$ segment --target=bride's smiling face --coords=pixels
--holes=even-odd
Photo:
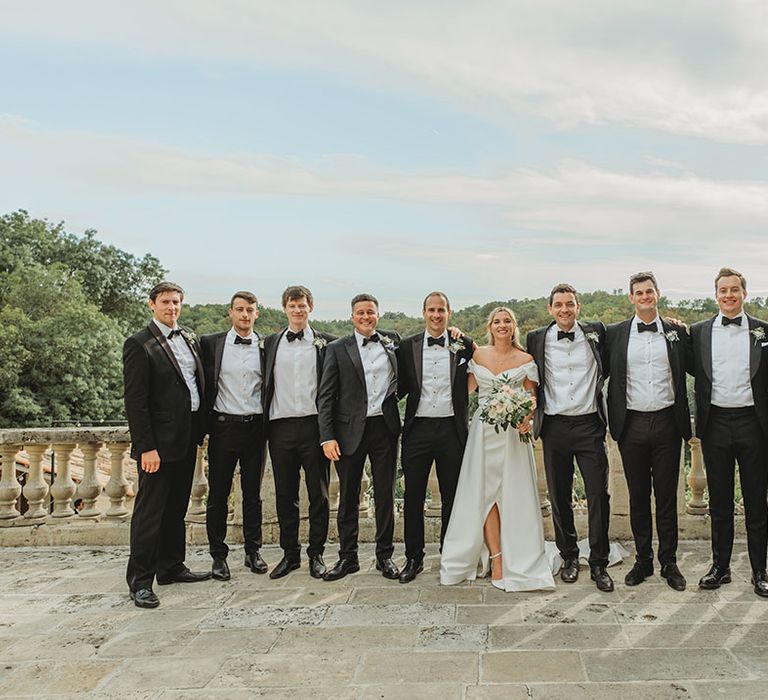
[[[514,337],[515,325],[511,316],[507,312],[501,311],[493,316],[490,323],[490,332],[495,340],[508,340]]]

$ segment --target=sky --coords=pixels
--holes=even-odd
[[[768,296],[768,4],[762,0],[581,0],[261,1],[255,0],[67,0],[0,0],[0,214],[25,208],[32,217],[64,222],[72,234],[96,228],[100,239],[135,254],[156,255],[194,303],[227,301],[235,289],[251,289],[265,305],[278,307],[282,290],[291,283],[312,288],[317,318],[344,318],[351,296],[364,290],[378,296],[382,310],[418,315],[425,292],[442,288],[456,308],[498,300],[544,296],[556,282],[568,281],[582,291],[625,289],[631,272],[655,271],[662,293],[674,299],[712,296],[714,273],[725,264],[745,273],[752,296]]]

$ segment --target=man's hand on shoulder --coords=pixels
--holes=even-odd
[[[161,464],[160,455],[156,449],[141,454],[141,469],[147,473],[156,473],[160,468],[160,462]]]

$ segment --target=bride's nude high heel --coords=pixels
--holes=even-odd
[[[493,573],[493,566],[492,564],[493,560],[497,559],[501,557],[501,553],[500,551],[496,553],[489,556],[490,562],[490,573],[492,581],[499,581],[503,578],[503,574],[498,578],[494,578]]]

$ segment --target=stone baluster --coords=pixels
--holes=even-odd
[[[122,521],[128,517],[129,511],[125,504],[128,487],[128,483],[124,475],[124,456],[130,446],[130,442],[113,442],[108,445],[111,469],[110,477],[105,487],[105,492],[110,500],[110,506],[105,514],[107,519]]]
[[[186,516],[187,520],[193,522],[205,522],[205,515],[206,511],[205,498],[208,492],[208,481],[205,471],[205,455],[206,445],[198,446],[191,492],[190,503]]]
[[[90,442],[79,445],[83,455],[83,462],[84,468],[82,480],[78,486],[76,491],[77,497],[82,498],[83,502],[83,508],[79,515],[80,518],[96,518],[100,516],[100,512],[96,506],[96,502],[102,491],[101,485],[97,477],[96,460],[98,453],[103,446],[103,443],[95,442]]]
[[[691,468],[687,478],[691,493],[691,497],[686,508],[687,513],[695,515],[706,515],[708,512],[708,505],[704,498],[704,493],[707,486],[700,440],[696,437],[692,437],[689,442],[691,453]]]
[[[340,485],[338,475],[336,468],[336,462],[331,462],[330,468],[329,491],[329,506],[331,515],[335,517],[338,512],[340,497]]]
[[[54,501],[54,509],[51,517],[64,520],[71,519],[75,514],[72,505],[72,499],[76,491],[76,485],[71,476],[71,467],[70,460],[72,453],[77,445],[73,443],[55,443],[53,447],[55,476],[50,491]]]
[[[442,499],[436,472],[436,466],[433,461],[428,479],[428,487],[431,495],[431,499],[425,510],[427,516],[440,517],[442,512]]]
[[[7,524],[20,515],[16,503],[22,491],[22,487],[16,476],[16,456],[22,446],[11,444],[0,445],[1,472],[0,481],[0,520]]]
[[[28,504],[28,508],[24,515],[26,520],[32,522],[43,522],[48,515],[47,500],[49,493],[49,487],[44,477],[42,464],[44,455],[48,446],[44,444],[34,444],[24,447],[29,456],[30,466],[28,477],[23,492]]]
[[[362,517],[366,517],[370,516],[370,498],[368,493],[370,485],[370,478],[368,475],[369,464],[367,462],[364,466],[361,480],[361,484],[359,500],[359,515]]]
[[[546,477],[543,454],[543,448],[541,440],[536,440],[533,444],[536,472],[537,488],[542,516],[547,517],[551,511],[551,505],[548,496]]]
[[[609,491],[611,495],[611,516],[629,516],[629,494],[620,454],[617,443],[608,435],[606,439],[607,454],[609,463]]]

